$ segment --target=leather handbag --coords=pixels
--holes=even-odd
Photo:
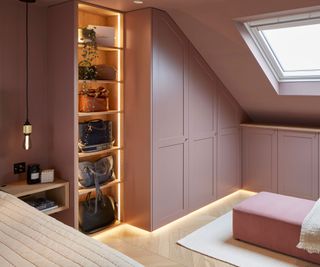
[[[117,71],[115,67],[110,66],[103,64],[99,64],[101,65],[95,65],[96,71],[96,79],[99,80],[116,80],[117,76]]]
[[[79,135],[78,146],[80,152],[91,152],[103,150],[112,147],[114,141],[112,134],[112,121],[94,120],[83,122],[79,123]]]
[[[109,110],[109,90],[103,87],[99,87],[95,89],[82,89],[79,94],[79,112],[90,112],[105,111]]]
[[[93,198],[91,198],[91,193],[87,194],[85,201],[79,202],[79,224],[80,230],[86,233],[91,233],[97,231],[102,228],[112,224],[115,220],[115,204],[113,200],[110,196],[104,196],[99,188],[97,178],[95,182],[96,188],[96,196]]]
[[[109,155],[111,156],[104,157],[94,162],[87,161],[79,162],[79,175],[78,179],[80,188],[81,187],[91,187],[95,185],[95,180],[96,178],[99,184],[100,185],[104,183],[113,181],[115,179],[113,159],[113,156]]]

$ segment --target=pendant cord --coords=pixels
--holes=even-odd
[[[29,21],[28,6],[28,2],[26,2],[26,123],[30,124],[29,123],[28,119],[29,111],[29,52],[29,35],[28,37],[29,31],[28,27]]]

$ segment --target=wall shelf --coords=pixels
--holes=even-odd
[[[114,110],[107,110],[109,111],[93,112],[79,112],[78,115],[80,117],[99,116],[108,115],[118,114],[123,112],[122,111]]]
[[[124,48],[112,46],[97,46],[97,50],[102,51],[122,51],[123,49]],[[82,48],[85,46],[81,43],[78,43],[78,48]]]
[[[116,179],[112,181],[104,184],[99,186],[101,190],[120,184],[118,183],[122,183],[118,180],[120,179]],[[94,187],[90,188],[80,188],[79,191],[79,196],[81,196],[87,194],[91,192],[93,192],[97,189]]]
[[[79,83],[84,83],[86,82],[91,83],[95,83],[110,84],[114,84],[123,83],[122,81],[110,80],[78,80]]]
[[[56,208],[55,208],[51,210],[45,211],[42,212],[46,214],[49,215],[54,214],[67,209],[69,208],[65,206],[61,206]]]
[[[121,223],[123,211],[123,188],[122,183],[124,170],[123,153],[123,131],[124,107],[123,94],[123,65],[124,61],[123,14],[120,12],[112,11],[105,8],[83,3],[78,5],[78,23],[77,28],[83,28],[89,25],[97,25],[103,27],[114,27],[114,36],[108,36],[114,39],[114,44],[112,41],[111,46],[97,44],[96,55],[90,63],[94,66],[99,65],[113,66],[117,71],[115,77],[109,77],[115,80],[77,80],[77,85],[75,89],[75,94],[78,95],[80,90],[86,87],[92,89],[96,89],[101,86],[108,90],[108,106],[111,110],[96,112],[77,112],[78,123],[93,119],[100,119],[112,122],[112,137],[115,141],[115,145],[108,149],[94,152],[78,153],[78,161],[89,161],[94,162],[102,157],[108,156],[112,156],[114,173],[118,179],[102,185],[99,188],[104,189],[103,193],[107,195],[113,199],[117,205],[115,214],[117,221],[109,227],[105,227],[103,231]],[[77,39],[76,51],[78,59],[78,63],[87,58],[83,52],[84,44]],[[96,188],[83,188],[80,186],[76,192],[76,196],[81,202],[87,193],[94,192]],[[76,220],[78,220],[78,210],[76,210]],[[78,185],[78,176],[75,182]]]
[[[61,179],[55,179],[54,182],[50,183],[26,184],[26,180],[20,180],[1,187],[0,188],[3,191],[13,195],[19,198],[31,197],[44,197],[48,199],[53,200],[59,207],[46,211],[42,211],[49,215],[65,210],[69,208],[69,182]]]
[[[85,158],[91,157],[94,156],[101,156],[114,151],[122,149],[121,147],[115,146],[113,147],[108,149],[95,152],[87,153],[82,153],[84,152],[78,153],[80,159]]]

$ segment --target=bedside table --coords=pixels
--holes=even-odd
[[[0,190],[13,195],[21,199],[25,199],[35,197],[43,197],[54,201],[59,207],[43,212],[47,214],[53,214],[65,210],[69,208],[69,182],[61,179],[56,179],[51,183],[44,183],[34,184],[30,185],[26,183],[26,180],[22,180],[8,184],[4,186],[0,186]]]

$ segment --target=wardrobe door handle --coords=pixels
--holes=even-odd
[[[188,138],[186,138],[185,137],[184,142],[187,142],[188,140]]]

